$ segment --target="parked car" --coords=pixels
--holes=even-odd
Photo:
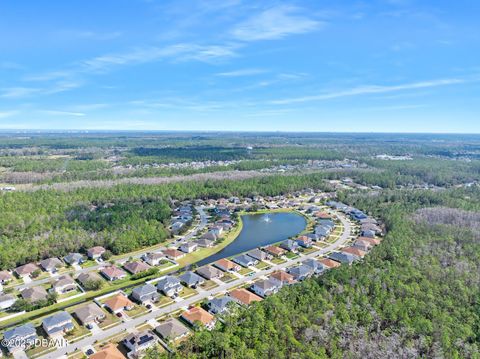
[[[117,313],[116,316],[120,318],[122,317],[122,313]]]

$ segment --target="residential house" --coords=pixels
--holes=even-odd
[[[305,235],[305,236],[309,238],[313,241],[318,241],[322,239],[322,238],[319,234],[313,233],[309,233]]]
[[[331,219],[331,215],[325,212],[319,211],[314,214],[314,216],[318,219]]]
[[[140,261],[132,261],[134,262],[129,262],[123,265],[124,269],[128,271],[128,272],[132,274],[137,274],[146,271],[150,269],[150,266]]]
[[[40,262],[40,266],[46,271],[50,273],[54,273],[58,271],[58,269],[64,266],[63,262],[59,259],[54,257],[53,258],[49,258],[45,259]]]
[[[254,302],[257,302],[262,300],[262,298],[255,294],[249,291],[244,288],[237,288],[228,293],[234,300],[241,305],[245,305],[247,306]]]
[[[182,313],[181,317],[187,322],[192,325],[197,325],[195,324],[200,323],[210,330],[215,326],[216,320],[214,316],[206,311],[200,307],[193,307]]]
[[[53,291],[58,294],[64,294],[69,292],[77,290],[77,286],[72,278],[68,275],[62,275],[53,283],[52,288]]]
[[[74,329],[73,319],[69,313],[65,311],[60,311],[46,318],[42,322],[42,327],[49,337],[62,336],[66,333]]]
[[[205,238],[201,238],[194,241],[194,242],[198,244],[199,248],[200,247],[206,248],[213,247],[214,243],[214,240],[212,240]]]
[[[371,230],[363,230],[359,233],[361,233],[361,236],[371,238],[375,238],[376,234],[375,231]]]
[[[206,265],[208,266],[201,267],[197,269],[196,270],[197,273],[203,277],[209,280],[215,278],[220,278],[223,276],[223,272],[216,268],[210,265]]]
[[[198,244],[194,242],[187,242],[183,244],[182,244],[179,249],[183,252],[188,253],[194,252],[198,248]]]
[[[373,231],[377,235],[381,234],[382,230],[378,225],[371,223],[363,223],[365,224],[361,224],[361,226],[360,230],[363,231]]]
[[[296,241],[299,246],[305,248],[311,248],[312,246],[312,241],[309,237],[305,236],[301,236],[297,238]]]
[[[109,343],[103,347],[98,351],[89,357],[89,359],[125,359],[125,356],[120,351],[115,344]]]
[[[78,265],[83,263],[84,262],[84,258],[82,254],[78,253],[71,253],[69,254],[63,258],[64,262],[65,262],[70,265]]]
[[[197,274],[191,271],[187,271],[179,277],[180,281],[184,283],[187,287],[195,288],[199,285],[203,284],[205,281],[205,279]]]
[[[348,210],[348,215],[353,219],[358,221],[362,219],[366,219],[368,216],[360,210],[353,208],[349,211]]]
[[[274,257],[280,257],[284,255],[287,251],[284,249],[277,246],[272,245],[264,248],[263,249],[264,251],[268,253]]]
[[[119,268],[115,266],[114,267],[113,265],[102,268],[100,272],[106,279],[110,281],[114,281],[122,279],[126,277],[127,276],[126,272]]]
[[[180,280],[175,277],[171,276],[166,276],[162,278],[157,282],[157,290],[163,292],[166,296],[173,297],[175,296],[183,290],[183,286],[181,284]]]
[[[285,285],[289,285],[295,283],[295,280],[293,276],[285,271],[281,270],[278,270],[274,272],[269,276],[269,280],[274,283],[279,287],[281,287]]]
[[[338,262],[328,258],[323,258],[318,261],[323,264],[327,269],[335,268],[341,266],[341,263]]]
[[[379,238],[375,238],[359,236],[357,239],[358,240],[360,240],[365,241],[369,243],[373,246],[378,245],[382,242],[381,241]]]
[[[154,330],[160,335],[160,337],[168,342],[172,341],[173,342],[181,339],[189,335],[190,331],[182,324],[178,320],[173,318],[170,318],[165,321],[160,323]]]
[[[16,302],[17,298],[12,295],[8,294],[3,294],[5,295],[0,295],[0,310],[5,310],[13,306],[14,303]]]
[[[22,298],[28,302],[32,303],[36,303],[43,300],[47,300],[48,296],[48,294],[44,287],[40,286],[34,286],[36,287],[32,287],[24,289],[21,293]]]
[[[266,252],[263,251],[259,249],[254,249],[247,252],[247,255],[259,261],[268,260],[272,258],[272,256]]]
[[[314,274],[319,274],[323,272],[326,269],[322,263],[314,259],[308,259],[304,261],[301,264],[311,268],[313,270]]]
[[[317,220],[318,225],[331,228],[333,229],[335,226],[335,222],[331,219],[321,219]]]
[[[358,258],[363,258],[366,254],[366,252],[359,249],[360,248],[352,247],[346,247],[341,249],[341,252],[345,253],[350,254]]]
[[[14,279],[10,272],[3,270],[5,271],[0,271],[0,284],[4,284],[3,285],[7,284]]]
[[[15,273],[16,273],[18,277],[23,278],[29,277],[31,276],[33,272],[38,271],[41,269],[36,265],[33,263],[27,263],[27,264],[20,266],[15,269]]]
[[[331,233],[333,229],[333,227],[331,227],[323,225],[319,225],[315,227],[314,232],[317,235],[321,238],[325,238],[329,236]]]
[[[231,303],[235,303],[235,302],[231,297],[227,296],[223,296],[221,297],[213,298],[207,302],[207,306],[212,314],[219,314],[227,312]]]
[[[240,270],[241,268],[242,267],[225,258],[223,258],[221,259],[216,261],[213,265],[223,271],[228,272],[236,272]]]
[[[210,231],[207,232],[201,236],[201,239],[203,239],[211,241],[215,241],[219,238],[218,237],[214,232]]]
[[[136,358],[141,357],[141,354],[158,343],[158,337],[154,333],[149,330],[147,330],[137,333],[132,333],[128,335],[122,342],[129,351],[129,357],[135,356]]]
[[[370,242],[364,240],[358,239],[354,242],[353,247],[354,247],[359,249],[365,252],[369,251],[373,246]]]
[[[162,260],[166,258],[165,257],[163,253],[155,252],[150,252],[143,255],[142,258],[146,263],[152,266],[156,266],[159,265]]]
[[[362,224],[369,223],[378,225],[378,221],[374,218],[372,217],[368,217],[360,220],[358,221]]]
[[[247,267],[256,265],[260,262],[258,260],[245,254],[240,254],[242,255],[237,256],[232,259],[232,261],[244,267]]]
[[[212,233],[218,238],[222,235],[223,231],[223,227],[219,226],[214,226],[207,232]]]
[[[314,272],[314,271],[311,267],[301,264],[303,265],[296,266],[288,269],[288,273],[292,275],[296,281],[302,281],[306,279],[311,276]]]
[[[329,255],[330,260],[331,259],[345,264],[350,264],[357,259],[357,257],[347,253],[339,252],[334,252]]]
[[[73,313],[82,325],[86,326],[90,326],[95,323],[98,323],[102,321],[107,317],[104,311],[94,303],[90,303],[83,306],[76,308]]]
[[[91,272],[83,273],[79,274],[77,278],[76,279],[82,286],[83,287],[87,286],[88,283],[92,282],[96,282],[103,281],[101,277],[96,272],[90,271]]]
[[[101,258],[101,257],[105,252],[106,251],[104,247],[100,246],[96,246],[87,250],[87,257],[93,260]]]
[[[280,247],[288,251],[293,252],[297,252],[299,247],[298,243],[290,239],[284,240],[286,241],[281,242]]]
[[[250,289],[255,293],[260,296],[265,297],[275,293],[279,290],[280,287],[275,283],[267,279],[262,279],[255,282],[254,282]]]
[[[146,284],[136,287],[132,290],[131,297],[133,299],[139,303],[141,304],[145,304],[151,302],[155,302],[157,301],[159,297],[159,293],[157,291],[156,287],[150,284],[146,283]]]
[[[9,353],[14,353],[25,349],[33,345],[38,338],[36,330],[32,323],[27,323],[25,324],[11,329],[4,332],[4,339],[7,344],[5,346]]]
[[[125,295],[119,293],[104,302],[105,307],[109,309],[112,313],[116,314],[121,312],[125,310],[130,310],[134,308],[134,303],[128,299]]]
[[[181,221],[175,221],[171,226],[171,232],[174,234],[178,234],[181,230],[184,227],[185,223]]]
[[[182,258],[186,255],[185,253],[181,252],[176,249],[172,248],[168,248],[168,249],[163,250],[163,253],[166,257],[174,260]]]

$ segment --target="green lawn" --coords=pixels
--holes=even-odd
[[[275,258],[274,258],[271,260],[270,261],[275,264],[281,264],[287,262],[284,259],[277,257]]]
[[[254,267],[261,270],[266,268],[270,266],[268,263],[261,261]]]
[[[173,302],[173,301],[174,300],[169,297],[162,295],[159,298],[158,303],[157,301],[156,306],[161,307],[167,306]]]
[[[58,295],[57,301],[59,299],[63,299],[71,297],[75,295],[81,294],[84,292],[81,292],[78,288],[75,290],[71,291],[64,294],[63,294]]]
[[[253,272],[250,268],[242,268],[238,273],[245,276],[246,275],[247,275]]]
[[[225,273],[223,277],[219,279],[223,282],[228,283],[235,280],[236,278],[237,280],[237,277],[231,273]]]
[[[180,291],[179,296],[185,299],[194,295],[198,293],[195,289],[184,286],[181,292]]]
[[[120,323],[120,319],[114,315],[105,311],[104,311],[106,316],[104,320],[98,324],[99,327],[103,329],[104,328],[110,326],[114,324],[118,324]]]
[[[140,305],[135,305],[134,308],[126,312],[129,318],[135,318],[147,312],[149,310],[145,307]]]
[[[78,340],[86,335],[90,336],[91,335],[90,331],[86,328],[82,326],[81,326],[74,320],[73,322],[75,327],[73,330],[65,334],[64,338],[68,340],[70,343]]]
[[[292,259],[298,258],[298,254],[291,252],[287,252],[285,255],[287,258]]]
[[[309,254],[313,252],[318,251],[318,249],[314,247],[310,247],[312,248],[302,248],[302,253],[305,254]]]
[[[201,285],[200,286],[202,289],[207,290],[217,287],[217,284],[215,282],[211,280],[207,280]]]
[[[83,268],[87,268],[92,267],[96,265],[98,265],[98,263],[96,261],[92,260],[88,260],[81,264],[82,269]]]

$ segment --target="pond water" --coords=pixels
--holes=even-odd
[[[276,212],[278,213],[258,214],[247,214],[242,216],[243,226],[241,233],[235,240],[220,251],[194,264],[200,266],[214,262],[219,259],[232,256],[259,247],[275,243],[296,235],[305,229],[307,223],[305,218],[297,213],[287,212]]]

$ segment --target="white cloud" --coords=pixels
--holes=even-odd
[[[0,119],[5,118],[11,117],[16,115],[19,112],[14,110],[12,111],[0,111]]]
[[[398,85],[385,86],[375,85],[371,85],[361,86],[341,91],[329,92],[316,95],[298,97],[276,100],[271,101],[270,103],[279,105],[308,102],[313,101],[319,101],[345,97],[358,96],[372,94],[386,93],[399,91],[420,89],[444,86],[460,84],[470,81],[469,80],[458,78],[448,78],[446,79],[439,79],[428,81],[410,83]]]
[[[225,77],[234,77],[251,76],[259,74],[262,74],[267,72],[266,70],[254,68],[249,68],[251,69],[244,69],[236,70],[225,72],[217,73],[216,76]]]
[[[5,88],[0,91],[0,97],[5,98],[13,99],[18,98],[20,98],[32,95],[38,92],[40,89],[36,88],[24,87],[11,87],[9,88]]]
[[[232,57],[235,56],[234,45],[209,45],[187,44],[177,44],[164,47],[153,47],[139,48],[129,52],[104,55],[100,56],[81,62],[81,68],[78,72],[101,72],[106,71],[113,67],[147,63],[157,61],[164,59],[172,59],[181,61],[186,60],[195,60],[208,62],[216,59]]]
[[[283,5],[271,8],[253,16],[245,21],[239,24],[232,30],[232,34],[235,39],[243,41],[250,41],[278,39],[294,34],[300,34],[309,32],[315,30],[324,25],[324,23],[319,21],[314,20],[304,15],[298,14],[299,9],[291,6]]]
[[[87,115],[85,113],[77,112],[64,111],[56,110],[43,110],[39,111],[39,112],[50,115],[67,116],[82,117]]]

